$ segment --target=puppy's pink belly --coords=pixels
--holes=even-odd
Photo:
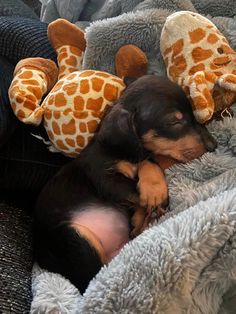
[[[81,225],[87,228],[96,236],[98,240],[101,244],[109,261],[118,254],[121,249],[129,240],[129,232],[130,234],[128,219],[122,214],[114,209],[114,210],[108,209],[110,210],[94,208],[90,208],[79,213],[75,215],[72,219],[71,224],[76,227]]]

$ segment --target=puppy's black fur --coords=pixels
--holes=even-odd
[[[152,129],[158,137],[176,140],[191,132],[200,132],[202,140],[210,151],[216,147],[214,141],[204,127],[197,124],[194,119],[189,102],[181,88],[167,79],[151,75],[147,75],[131,83],[117,102],[105,116],[95,136],[77,158],[66,165],[59,172],[46,186],[41,193],[36,204],[34,222],[34,235],[35,257],[41,267],[61,274],[67,278],[83,293],[90,281],[103,265],[99,256],[94,248],[70,226],[73,213],[79,212],[89,205],[96,206],[100,204],[112,206],[123,213],[130,220],[132,213],[130,201],[137,193],[136,186],[137,182],[128,178],[114,170],[116,163],[121,160],[126,160],[132,163],[137,163],[152,156],[152,152],[145,149],[143,143],[143,136]],[[180,121],[176,121],[174,112],[181,112],[184,118]]]

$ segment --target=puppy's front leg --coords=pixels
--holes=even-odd
[[[140,195],[140,204],[142,207],[146,207],[149,212],[153,208],[159,207],[160,206],[168,201],[168,189],[166,180],[164,174],[162,170],[158,165],[147,160],[143,160],[145,161],[140,162],[138,166],[138,175],[139,179],[138,183],[138,187]]]

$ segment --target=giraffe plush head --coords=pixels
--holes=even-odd
[[[179,84],[190,98],[194,114],[198,123],[204,123],[210,120],[214,114],[230,106],[236,99],[236,53],[230,46],[227,40],[212,22],[199,14],[188,11],[180,11],[170,15],[167,19],[162,30],[160,42],[161,51],[166,67],[168,77],[173,81]]]
[[[118,99],[125,87],[123,77],[128,76],[138,77],[146,73],[147,59],[145,55],[138,47],[131,45],[127,45],[120,48],[116,54],[115,60],[117,76],[106,72],[91,70],[82,70],[83,57],[86,44],[83,31],[71,23],[63,19],[59,19],[48,25],[48,37],[57,54],[58,66],[51,60],[40,58],[28,58],[20,61],[16,66],[13,80],[9,89],[9,96],[12,108],[16,116],[23,122],[29,124],[38,125],[42,122],[47,132],[49,139],[49,149],[52,151],[57,151],[69,156],[74,157],[80,153],[82,149],[86,146],[95,133],[99,123],[107,109],[110,106]],[[42,100],[45,93],[47,96]]]

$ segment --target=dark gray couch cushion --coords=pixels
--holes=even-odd
[[[31,273],[33,260],[32,259],[31,232],[31,219],[26,213],[26,212],[11,206],[1,203],[0,206],[0,237],[1,241],[0,250],[0,309],[0,313],[28,313],[32,297],[31,296]]]
[[[35,19],[39,19],[39,18],[35,12],[26,4],[23,1],[19,0],[0,0],[0,15],[3,16],[21,16],[30,18]]]

